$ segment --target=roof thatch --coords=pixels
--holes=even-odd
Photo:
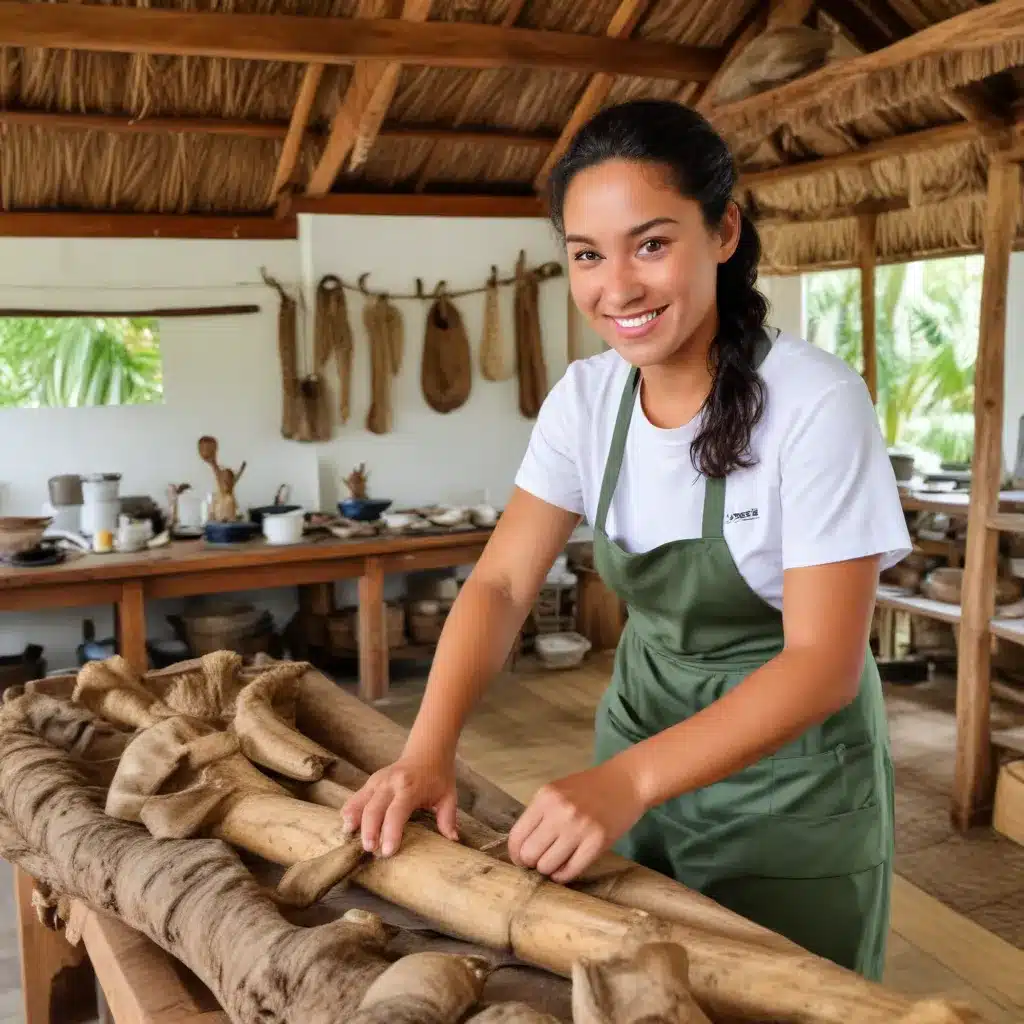
[[[767,268],[781,271],[856,263],[857,217],[875,216],[879,261],[979,249],[989,152],[1024,147],[1024,0],[977,6],[973,0],[783,0],[767,36],[763,4],[750,0],[328,0],[157,0],[137,8],[127,0],[99,3],[0,4],[0,208],[7,212],[45,210],[274,216],[283,189],[307,209],[328,208],[337,193],[533,195],[566,134],[592,111],[634,96],[672,97],[698,104],[729,139],[743,172],[740,201],[761,222]],[[830,32],[836,41],[823,68],[819,34]],[[737,91],[748,96],[716,106],[715,91]],[[633,66],[654,72],[650,77],[624,74]],[[494,26],[492,34],[468,36],[481,25]]]

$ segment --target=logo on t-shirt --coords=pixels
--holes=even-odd
[[[728,523],[739,521],[758,519],[758,508],[751,508],[739,512],[727,514],[725,521]]]

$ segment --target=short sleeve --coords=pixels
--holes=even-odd
[[[883,570],[902,560],[912,549],[895,477],[873,405],[862,380],[836,382],[790,427],[780,452],[783,569],[834,562],[879,554]]]
[[[580,515],[585,514],[578,455],[580,448],[578,427],[579,419],[577,398],[570,375],[566,373],[555,385],[544,399],[533,428],[527,450],[515,478],[516,486],[551,504]]]

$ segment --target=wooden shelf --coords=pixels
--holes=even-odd
[[[897,593],[893,588],[883,586],[878,589],[876,600],[877,605],[952,624],[959,624],[961,617],[961,606],[933,600],[919,595],[905,595]],[[1024,646],[1024,617],[1020,618],[994,618],[990,620],[989,627],[991,633],[1010,642]]]
[[[988,522],[988,526],[1001,532],[1020,534],[1024,534],[1024,514],[1006,513],[997,513],[989,518]]]
[[[920,615],[928,618],[955,624],[959,623],[961,615],[960,606],[930,599],[917,595],[906,595],[899,593],[892,588],[883,586],[878,589],[876,603],[880,606]]]
[[[970,499],[970,491],[937,492],[903,491],[900,495],[902,507],[907,511],[920,511],[946,514],[956,516],[967,517]],[[999,493],[999,504],[1010,508],[1024,505],[1024,490],[1006,490]],[[1006,518],[1004,513],[995,518]],[[1014,519],[1023,518],[1015,515]]]

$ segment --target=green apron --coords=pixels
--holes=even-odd
[[[852,703],[768,757],[720,781],[672,799],[645,814],[616,846],[618,853],[670,876],[812,951],[877,981],[882,974],[887,937],[894,834],[892,776],[884,705],[878,668],[868,649],[857,696]],[[701,537],[664,543],[645,553],[628,553],[604,533],[607,514],[619,474],[639,383],[636,367],[629,374],[618,411],[594,524],[594,562],[604,582],[627,603],[628,617],[616,651],[612,680],[597,710],[595,756],[599,762],[699,712],[784,649],[782,614],[750,589],[737,568],[723,535],[726,479],[706,478]],[[760,365],[772,342],[765,335],[758,345],[756,364]]]

